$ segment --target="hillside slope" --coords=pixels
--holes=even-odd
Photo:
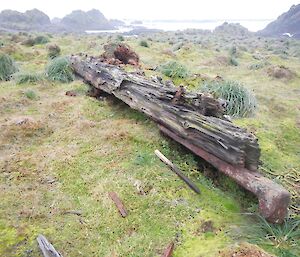
[[[300,39],[300,4],[296,5],[293,5],[288,12],[286,12],[281,15],[274,21],[267,25],[267,27],[259,32],[259,34],[266,36],[281,36],[287,33],[291,34],[293,38],[297,38]]]

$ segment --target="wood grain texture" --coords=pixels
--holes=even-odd
[[[257,170],[260,155],[260,151],[257,139],[254,135],[224,119],[223,118],[223,101],[214,98],[210,95],[187,92],[170,84],[166,85],[158,81],[154,81],[134,73],[128,73],[116,66],[107,64],[100,62],[97,58],[84,56],[71,56],[70,59],[74,72],[95,88],[106,92],[113,95],[134,109],[142,112],[158,123],[169,129],[178,135],[196,146],[201,147],[210,153],[231,164],[246,168],[253,171]]]

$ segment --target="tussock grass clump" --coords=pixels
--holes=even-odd
[[[26,72],[24,73],[18,73],[14,75],[17,84],[23,84],[28,83],[33,84],[38,82],[42,80],[43,79],[41,75],[39,74]]]
[[[22,42],[22,46],[23,45],[30,47],[35,45],[35,41],[34,38],[30,38],[32,37],[28,38]]]
[[[54,44],[52,45],[48,45],[47,47],[48,53],[48,57],[52,59],[53,59],[59,56],[61,51],[60,47],[58,45]]]
[[[28,38],[22,42],[23,45],[31,47],[32,46],[40,44],[46,44],[50,42],[49,38],[45,36],[41,35],[36,37],[35,38],[31,37]]]
[[[201,91],[204,92],[210,93],[216,97],[221,98],[227,101],[226,112],[229,115],[233,117],[246,117],[251,115],[254,113],[257,106],[257,102],[255,96],[247,89],[240,83],[235,81],[213,81],[205,84],[201,87]]]
[[[25,91],[24,94],[28,99],[33,100],[37,100],[39,98],[34,90],[29,89]]]
[[[257,224],[247,228],[249,230],[248,237],[249,241],[258,245],[272,247],[275,252],[279,256],[288,256],[290,257],[297,256],[296,253],[300,251],[300,248],[298,243],[300,239],[300,219],[294,218],[287,218],[283,224],[270,224],[261,216],[257,215],[258,220]]]
[[[12,74],[14,74],[18,70],[16,66],[14,61],[13,60],[10,56],[6,54],[1,54],[0,52],[0,80],[9,80]]]
[[[233,66],[238,66],[239,64],[235,57],[234,56],[230,56],[229,60],[229,64]]]
[[[50,42],[49,38],[45,36],[41,35],[36,37],[35,38],[34,40],[35,44],[46,44]]]
[[[49,80],[62,82],[64,83],[66,83],[70,82],[74,80],[74,76],[73,71],[71,67],[68,59],[64,57],[57,57],[50,62],[46,68],[46,76]]]
[[[188,76],[188,72],[187,68],[183,65],[175,61],[170,61],[160,66],[159,69],[164,75],[169,77],[172,78],[185,78]]]
[[[145,40],[141,40],[139,44],[140,44],[140,46],[144,47],[149,48],[149,45],[147,41]]]
[[[125,40],[124,36],[120,35],[117,35],[117,40],[123,42],[121,41],[125,41]]]

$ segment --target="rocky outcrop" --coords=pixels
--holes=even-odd
[[[284,36],[296,38],[300,39],[300,4],[296,5],[293,5],[288,12],[286,12],[281,15],[274,21],[267,25],[266,28],[258,32],[258,34],[265,36],[271,36],[275,37]]]
[[[93,9],[87,12],[79,10],[73,12],[65,16],[63,19],[55,18],[51,21],[47,15],[41,11],[36,9],[32,9],[23,13],[17,11],[11,10],[3,10],[0,14],[0,30],[9,31],[38,31],[59,33],[60,32],[84,32],[87,30],[109,30],[115,28],[112,22],[108,21],[105,17],[99,10]]]
[[[0,14],[0,27],[10,30],[24,30],[28,31],[33,30],[41,30],[46,27],[51,25],[51,23],[49,17],[44,13],[36,9],[31,10],[24,12],[26,13],[17,12],[19,11],[9,10],[3,10]]]
[[[79,10],[74,11],[70,14],[64,17],[59,24],[62,27],[67,31],[84,32],[82,31],[91,30],[106,30],[113,29],[115,28],[111,24],[99,10],[98,10],[93,9],[87,12],[86,12]]]

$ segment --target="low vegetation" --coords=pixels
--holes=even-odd
[[[14,74],[18,70],[16,65],[12,58],[9,55],[0,53],[0,81],[3,80],[10,80],[12,74]]]
[[[188,75],[189,74],[187,69],[184,65],[179,63],[175,61],[170,61],[160,66],[159,69],[161,72],[163,74],[168,77],[173,78],[186,78]]]
[[[15,80],[17,84],[24,84],[26,83],[35,84],[43,79],[41,74],[34,73],[28,72],[19,72],[21,73],[16,73],[14,76]]]
[[[240,83],[235,81],[215,81],[211,82],[208,82],[203,85],[200,90],[203,92],[211,93],[216,97],[221,98],[227,101],[226,110],[226,114],[227,114],[233,117],[248,117],[254,114],[257,107],[257,101],[254,95]]]
[[[48,53],[48,57],[51,59],[53,59],[59,56],[61,52],[61,50],[59,46],[55,44],[52,44],[47,46]]]
[[[65,57],[58,57],[54,59],[47,65],[46,70],[46,76],[49,80],[56,81],[64,83],[70,82],[74,80],[74,77],[72,69],[67,58]]]
[[[147,41],[145,40],[141,40],[140,42],[140,46],[142,46],[148,48],[149,48],[149,45]]]
[[[33,100],[37,100],[38,98],[38,97],[35,91],[30,89],[29,89],[25,91],[24,94],[28,99]]]
[[[248,235],[249,241],[255,244],[265,247],[270,248],[275,247],[277,256],[290,257],[296,257],[300,251],[300,247],[298,243],[300,239],[300,219],[289,218],[285,220],[283,224],[270,224],[262,217],[258,215],[258,220],[257,224],[248,229]]]
[[[49,43],[50,41],[48,37],[41,35],[34,37],[30,37],[26,39],[22,42],[23,45],[31,47],[31,46],[45,44]]]

